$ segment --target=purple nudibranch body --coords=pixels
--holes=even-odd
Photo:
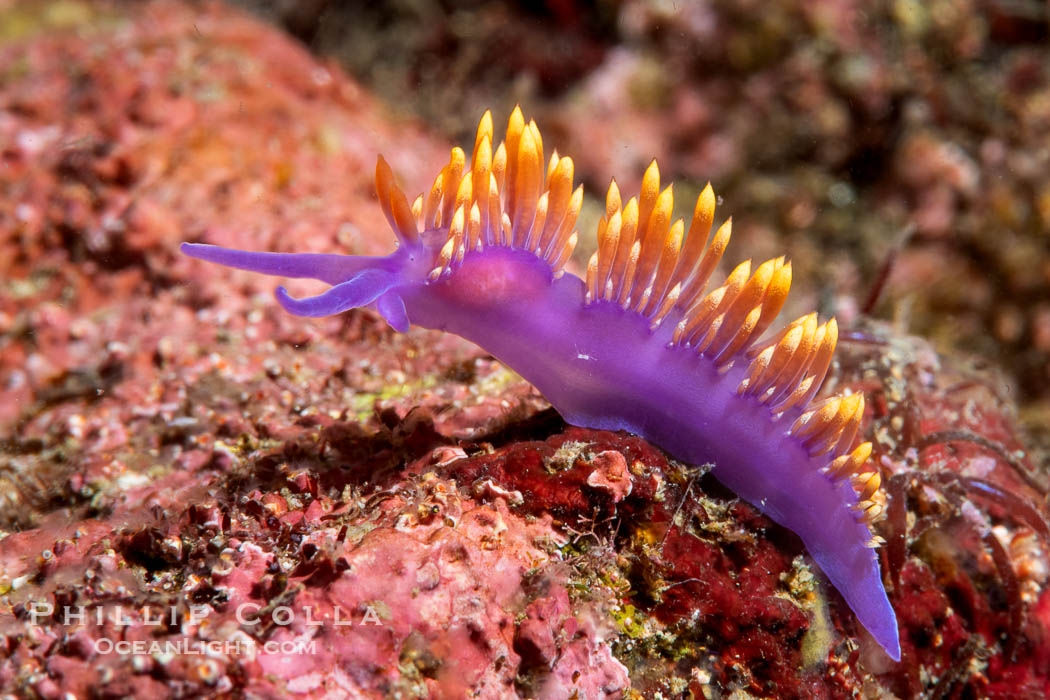
[[[572,160],[555,154],[545,170],[539,131],[514,110],[505,141],[493,152],[491,116],[483,116],[469,170],[463,152],[457,148],[428,195],[409,206],[382,158],[377,169],[378,197],[399,240],[398,250],[386,257],[259,253],[183,243],[182,252],[199,259],[276,276],[316,278],[334,286],[315,298],[293,299],[280,286],[276,298],[291,314],[318,317],[358,307],[372,308],[400,332],[411,324],[454,333],[474,342],[533,384],[571,425],[632,432],[654,442],[682,462],[713,464],[713,476],[775,521],[795,532],[862,624],[894,660],[901,658],[897,622],[882,582],[871,524],[881,512],[878,471],[868,466],[869,443],[854,445],[863,411],[862,394],[812,401],[829,366],[837,332],[833,321],[817,326],[815,314],[802,317],[766,341],[759,338],[779,311],[790,281],[790,263],[774,259],[751,271],[750,261],[737,267],[722,286],[706,294],[706,283],[729,239],[728,221],[705,247],[715,202],[709,186],[700,197],[688,236],[681,221],[671,224],[671,188],[660,191],[655,162],[646,173],[640,197],[623,205],[614,182],[598,232],[599,249],[591,259],[586,280],[560,271],[575,244],[580,189],[572,190]]]

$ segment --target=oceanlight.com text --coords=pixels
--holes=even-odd
[[[99,654],[117,653],[123,655],[194,655],[219,656],[248,655],[258,653],[287,655],[313,654],[316,650],[316,640],[272,640],[257,644],[251,640],[198,641],[194,640],[111,640],[106,637],[94,641],[94,651]]]

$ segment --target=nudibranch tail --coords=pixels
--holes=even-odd
[[[870,530],[884,508],[879,469],[870,463],[871,443],[857,441],[865,410],[862,393],[818,398],[839,336],[835,319],[820,323],[815,312],[801,316],[770,336],[768,332],[784,305],[792,280],[792,265],[782,256],[754,265],[750,259],[734,267],[722,283],[708,289],[732,235],[730,219],[715,228],[715,196],[709,184],[699,193],[690,222],[673,220],[674,188],[662,185],[655,160],[645,171],[639,195],[624,201],[615,180],[610,184],[597,228],[597,249],[587,263],[585,280],[563,271],[579,240],[575,227],[582,203],[582,187],[573,185],[573,159],[554,152],[546,161],[539,129],[516,108],[510,116],[504,139],[496,145],[490,112],[480,120],[471,157],[456,147],[428,190],[410,204],[385,160],[378,158],[375,186],[380,205],[399,241],[398,250],[384,258],[249,253],[199,245],[183,245],[187,254],[220,264],[277,275],[318,278],[333,285],[327,292],[309,299],[293,299],[280,287],[276,298],[292,313],[317,317],[364,305],[377,311],[397,330],[406,331],[411,323],[453,332],[477,343],[533,383],[571,424],[638,433],[684,461],[715,463],[713,475],[776,521],[795,531],[867,630],[895,661],[901,657],[896,618],[884,589],[875,548],[883,541]]]

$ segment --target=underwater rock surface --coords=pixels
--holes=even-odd
[[[136,6],[59,3],[60,12],[17,10],[23,33],[0,48],[0,315],[0,697],[214,696],[503,698],[736,697],[1044,697],[1050,690],[1050,611],[1046,474],[1019,434],[1000,380],[874,322],[841,333],[837,370],[825,390],[864,389],[870,406],[864,434],[875,442],[889,498],[887,519],[877,524],[889,594],[901,622],[903,661],[889,661],[806,557],[800,542],[704,475],[634,436],[568,427],[525,382],[456,337],[418,330],[400,336],[367,311],[311,322],[285,315],[270,296],[271,281],[235,272],[222,277],[175,253],[183,239],[256,249],[377,254],[387,249],[390,233],[372,194],[371,165],[382,150],[415,193],[443,160],[448,146],[390,115],[355,84],[270,28],[214,5],[194,10],[167,2]],[[176,654],[152,643],[206,651]]]

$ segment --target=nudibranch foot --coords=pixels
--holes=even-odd
[[[720,285],[707,289],[731,236],[731,220],[714,229],[715,196],[709,184],[698,197],[689,225],[673,220],[673,188],[662,186],[655,161],[646,170],[639,195],[624,202],[615,181],[610,185],[597,229],[598,248],[587,264],[584,279],[562,271],[575,249],[583,188],[573,186],[573,161],[555,153],[545,162],[540,130],[514,109],[503,141],[495,146],[491,114],[482,116],[470,161],[457,147],[429,190],[409,204],[384,159],[377,160],[376,187],[379,202],[398,239],[398,249],[387,257],[252,254],[202,245],[184,245],[186,254],[225,265],[275,275],[318,278],[334,286],[320,296],[294,300],[280,287],[276,297],[292,313],[317,317],[360,306],[376,309],[399,332],[413,324],[453,332],[476,343],[535,385],[568,422],[586,427],[630,431],[653,442],[684,462],[715,464],[712,475],[777,522],[794,531],[867,630],[895,661],[901,657],[897,621],[883,585],[875,546],[882,540],[870,530],[884,508],[879,468],[870,463],[871,443],[858,442],[865,400],[860,393],[818,398],[839,336],[834,318],[820,324],[815,313],[807,314],[766,338],[785,301],[791,282],[791,263],[781,257],[753,266],[750,260],[737,265]]]
[[[388,292],[379,297],[376,306],[377,311],[388,323],[395,330],[403,333],[409,330],[410,324],[405,303],[401,296],[394,292]]]

